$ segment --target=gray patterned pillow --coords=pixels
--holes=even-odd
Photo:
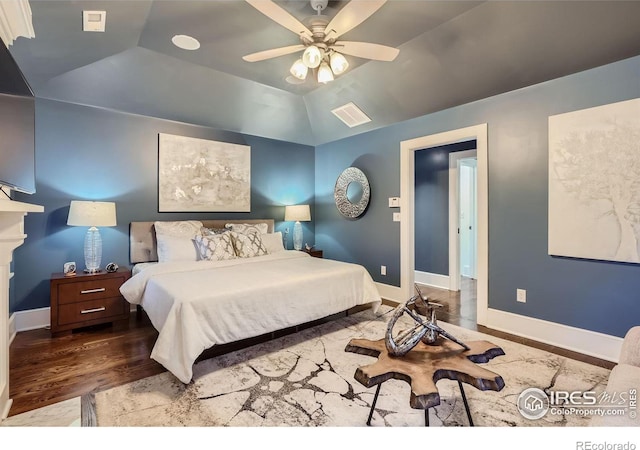
[[[213,261],[222,260],[235,259],[236,255],[230,233],[222,233],[224,234],[211,235],[207,236],[201,235],[196,235],[195,240],[196,246],[202,260],[209,260]]]
[[[230,233],[237,257],[244,258],[259,256],[268,254],[267,250],[258,233],[244,234],[232,231]]]
[[[229,229],[225,228],[212,228],[204,227],[205,226],[201,227],[200,231],[202,235],[207,236],[217,235],[230,231]]]
[[[238,233],[247,234],[253,233],[264,234],[268,232],[268,223],[257,223],[253,224],[243,223],[225,223],[225,228],[229,229]]]

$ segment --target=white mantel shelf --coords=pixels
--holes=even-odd
[[[2,198],[0,202],[0,421],[5,419],[8,415],[12,402],[9,395],[9,295],[10,264],[12,260],[13,250],[21,245],[26,237],[24,233],[24,217],[29,213],[45,212],[43,206],[20,202]]]
[[[21,212],[25,213],[34,212],[44,212],[44,207],[40,205],[36,205],[22,202],[14,201],[6,199],[7,200],[0,200],[0,213],[5,212]]]

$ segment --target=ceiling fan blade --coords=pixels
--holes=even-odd
[[[352,0],[343,7],[329,23],[325,30],[325,43],[330,39],[335,39],[354,28],[367,19],[381,7],[385,4],[387,0]]]
[[[312,32],[298,20],[280,6],[269,0],[246,0],[246,2],[265,15],[277,23],[300,36],[303,36],[312,41]]]
[[[383,61],[393,61],[399,53],[399,49],[378,44],[362,42],[344,41],[339,41],[331,45],[331,47],[340,53],[367,59]]]
[[[243,56],[243,60],[250,62],[255,62],[273,58],[297,52],[305,49],[305,46],[301,44],[296,45],[278,48],[262,51]]]

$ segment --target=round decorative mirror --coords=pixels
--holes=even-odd
[[[341,173],[336,182],[334,193],[334,197],[337,208],[343,216],[352,219],[361,216],[367,208],[370,197],[370,188],[368,180],[366,176],[360,169],[353,167],[349,167]]]

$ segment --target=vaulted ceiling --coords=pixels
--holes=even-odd
[[[348,56],[350,69],[328,84],[319,84],[310,77],[301,85],[286,82],[291,64],[299,55],[287,55],[260,62],[246,62],[241,57],[254,52],[301,43],[298,37],[242,0],[208,1],[161,0],[75,1],[30,0],[35,38],[18,38],[9,49],[37,97],[84,104],[304,144],[316,145],[598,66],[640,54],[640,1],[426,1],[390,0],[364,22],[342,36],[345,40],[372,42],[398,48],[401,52],[393,62],[374,61]],[[330,110],[354,101],[373,121],[351,129],[338,120]],[[106,31],[102,33],[82,31],[82,10],[106,10]],[[275,1],[300,21],[316,13],[306,0]],[[171,38],[179,33],[194,37],[202,44],[197,51],[184,50],[172,45]],[[323,14],[332,18],[347,2],[331,0]]]

